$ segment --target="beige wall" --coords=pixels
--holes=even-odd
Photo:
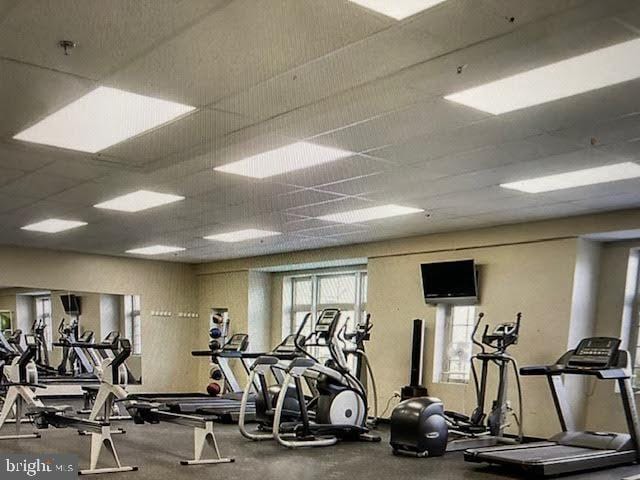
[[[523,313],[520,343],[512,348],[511,352],[522,365],[547,362],[565,350],[568,333],[576,243],[574,239],[475,249],[460,252],[444,252],[372,259],[369,264],[369,281],[368,308],[372,315],[374,329],[368,349],[378,381],[380,403],[385,404],[388,398],[408,381],[412,319],[421,318],[426,319],[425,382],[431,394],[440,397],[449,409],[469,413],[475,405],[475,393],[471,385],[432,383],[435,316],[435,307],[426,305],[422,296],[419,269],[420,263],[443,260],[474,258],[481,267],[479,311],[485,312],[486,320],[492,324],[513,320],[517,312]],[[547,414],[553,407],[543,379],[525,379],[522,384],[525,390],[526,428],[529,435],[548,435],[557,430],[556,421]],[[553,325],[553,335],[544,337],[549,325]],[[517,399],[512,387],[510,399]],[[493,376],[490,385],[495,385]]]
[[[248,279],[248,315],[247,319],[248,325],[247,333],[249,334],[250,344],[250,350],[257,352],[265,352],[270,350],[271,346],[272,317],[273,317],[271,304],[272,296],[271,290],[272,286],[272,279],[270,273],[255,271],[250,271]]]
[[[249,328],[248,322],[249,276],[249,271],[236,271],[226,273],[198,276],[198,288],[199,320],[197,330],[192,342],[197,349],[208,349],[209,338],[208,334],[210,321],[211,308],[228,308],[230,322],[230,333],[247,333]],[[210,365],[205,356],[197,359],[197,376],[194,380],[197,391],[203,391],[208,383]],[[244,382],[245,377],[242,373],[242,368],[234,364],[234,370],[240,381]]]
[[[375,325],[371,341],[367,347],[377,377],[379,392],[379,403],[381,406],[408,381],[411,322],[412,318],[424,318],[427,323],[425,365],[425,380],[431,393],[442,398],[450,409],[469,412],[475,404],[474,392],[470,386],[447,384],[434,384],[432,380],[435,307],[426,305],[421,293],[419,266],[422,262],[466,258],[475,258],[481,266],[481,302],[479,309],[486,313],[486,318],[493,324],[512,320],[518,311],[523,311],[522,341],[512,352],[524,364],[549,362],[565,350],[569,336],[569,321],[572,302],[574,272],[576,263],[577,239],[562,239],[539,242],[476,248],[460,251],[444,251],[426,254],[405,254],[371,258],[368,266],[369,284],[368,307]],[[553,408],[544,379],[526,379],[523,386],[528,393],[525,402],[528,433],[534,435],[550,435],[558,429],[556,420],[547,413]],[[282,280],[286,274],[273,274],[271,301],[273,314],[272,344],[278,343],[282,334]],[[547,332],[549,325],[553,325],[553,334],[541,342],[543,332]],[[227,276],[220,274],[202,278],[214,277],[219,280]],[[245,294],[240,290],[235,290],[239,298]],[[511,398],[516,398],[513,388]],[[490,385],[495,386],[492,377]]]
[[[61,290],[141,295],[143,316],[144,390],[202,391],[207,383],[208,361],[190,356],[191,349],[207,348],[210,307],[229,308],[233,333],[269,327],[250,323],[260,300],[256,285],[271,289],[263,294],[263,301],[271,303],[270,345],[281,339],[282,293],[282,273],[260,274],[259,281],[251,281],[254,270],[272,266],[298,264],[343,259],[368,258],[369,284],[368,307],[375,323],[373,337],[368,348],[378,379],[381,405],[408,380],[410,328],[412,318],[425,318],[427,325],[426,381],[432,393],[442,397],[449,408],[468,412],[475,404],[470,387],[432,383],[435,308],[425,305],[420,292],[419,263],[427,261],[474,257],[481,265],[481,308],[491,323],[511,320],[517,311],[523,311],[522,341],[512,351],[522,364],[548,363],[564,351],[578,331],[587,331],[594,326],[581,323],[580,315],[570,315],[580,309],[587,311],[596,307],[583,296],[575,295],[575,285],[589,285],[597,271],[593,264],[584,278],[577,277],[576,259],[584,247],[577,237],[587,233],[630,229],[640,223],[640,211],[624,211],[607,214],[417,237],[366,244],[195,265],[118,258],[12,247],[0,247],[0,285],[19,285],[34,288],[53,288]],[[607,245],[602,251],[601,282],[598,292],[596,329],[598,333],[620,334],[620,314],[629,246]],[[549,435],[558,429],[546,385],[541,379],[525,379],[526,430],[529,435]],[[607,420],[605,409],[619,411],[609,391],[599,388],[594,391],[587,417]],[[200,318],[178,318],[175,311],[199,311]],[[174,311],[173,317],[151,317],[151,310]]]
[[[16,304],[16,296],[12,289],[2,289],[0,292],[0,310],[7,311],[11,312],[12,321],[13,325],[12,328],[16,327],[15,326]]]
[[[594,330],[593,320],[578,313],[593,311],[596,307],[593,301],[594,280],[599,276],[605,278],[606,273],[599,273],[599,257],[597,245],[578,239],[582,234],[630,229],[640,222],[639,211],[626,211],[607,214],[433,235],[359,245],[208,263],[197,266],[200,275],[292,264],[367,257],[369,276],[368,309],[372,312],[375,325],[372,341],[368,347],[378,378],[382,406],[392,393],[406,383],[409,361],[410,321],[414,318],[425,318],[427,322],[427,347],[425,377],[432,393],[443,398],[449,408],[470,412],[475,402],[471,388],[458,385],[432,384],[435,309],[425,305],[420,293],[420,283],[417,265],[423,261],[474,257],[483,265],[481,308],[492,323],[511,320],[517,311],[523,311],[522,341],[512,350],[521,364],[549,363],[566,351],[575,336]],[[525,397],[525,429],[527,434],[545,436],[556,433],[558,426],[546,383],[543,379],[523,378]],[[272,345],[281,339],[282,291],[282,274],[272,274]],[[578,423],[583,423],[587,397],[581,388],[574,399]],[[579,251],[588,263],[576,266]],[[624,271],[615,268],[611,275],[624,277]],[[578,312],[572,322],[572,309]]]
[[[0,285],[17,285],[32,288],[52,289],[68,291],[99,292],[118,294],[141,294],[143,350],[143,390],[156,391],[187,391],[195,388],[196,380],[193,374],[196,364],[190,353],[198,323],[197,319],[178,318],[175,313],[181,311],[197,311],[197,296],[196,283],[192,266],[174,263],[131,259],[14,247],[0,247]],[[151,310],[166,310],[174,312],[173,317],[151,317]],[[54,312],[54,324],[58,317]]]

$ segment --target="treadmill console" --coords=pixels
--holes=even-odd
[[[588,369],[602,369],[610,367],[615,363],[619,347],[621,342],[620,339],[611,337],[594,337],[583,339],[566,362],[566,366],[570,367]]]
[[[222,346],[222,351],[229,352],[243,352],[247,350],[249,342],[248,335],[239,333],[232,335],[230,339]]]

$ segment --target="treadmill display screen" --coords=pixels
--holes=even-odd
[[[567,363],[569,367],[575,367],[599,369],[608,367],[612,365],[620,344],[620,340],[616,338],[604,337],[596,337],[592,338],[587,338],[582,340],[576,349],[574,354],[570,357]]]
[[[592,339],[588,342],[588,346],[594,348],[610,348],[613,342],[609,339]]]

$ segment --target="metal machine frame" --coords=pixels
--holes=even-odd
[[[616,338],[596,337],[582,340],[576,349],[568,351],[554,365],[525,367],[521,368],[521,374],[529,376],[546,376],[562,431],[547,441],[508,446],[500,446],[465,450],[465,461],[483,462],[514,467],[539,476],[555,475],[633,463],[640,460],[640,448],[638,442],[640,435],[640,425],[631,380],[630,358],[627,351],[619,349],[620,340]],[[561,378],[564,374],[593,376],[601,380],[615,380],[619,388],[627,426],[628,434],[605,432],[576,432],[568,414],[570,405],[565,396]],[[591,345],[605,345],[605,347],[595,347]]]

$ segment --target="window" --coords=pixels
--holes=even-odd
[[[633,366],[632,386],[636,392],[640,391],[640,376],[639,372],[640,368],[640,249],[632,249],[628,260],[627,269],[627,274],[625,285],[621,338],[624,345],[629,345],[628,349],[632,358]]]
[[[470,359],[473,347],[471,337],[476,319],[476,306],[456,306],[440,304],[436,329],[436,334],[440,339],[441,346],[439,350],[440,365],[439,374],[436,381],[450,383],[468,383],[470,375]]]
[[[124,302],[125,326],[125,338],[127,338],[131,341],[132,347],[132,353],[135,355],[140,355],[142,347],[141,342],[141,324],[140,301],[140,296],[136,295],[124,295]]]
[[[290,307],[288,313],[288,331],[294,333],[298,329],[306,314],[311,312],[314,322],[318,313],[326,308],[340,308],[343,320],[348,320],[350,327],[354,326],[363,316],[366,310],[367,276],[366,272],[359,271],[344,273],[322,273],[305,276],[290,277],[291,283],[289,298],[284,300]],[[310,333],[313,323],[306,327],[306,333]]]
[[[44,339],[48,350],[52,350],[53,335],[52,328],[51,303],[51,297],[49,296],[35,297],[36,317],[37,324],[41,327],[44,327]]]
[[[7,310],[0,310],[0,332],[4,332],[10,330],[12,330],[12,312]]]
[[[287,309],[284,314],[283,323],[283,336],[289,333],[295,333],[308,313],[312,313],[312,319],[305,327],[304,336],[312,331],[318,313],[326,308],[339,308],[342,313],[342,321],[346,321],[348,330],[353,330],[358,322],[364,319],[366,313],[367,273],[363,271],[354,271],[356,272],[324,273],[288,277],[289,283],[285,281],[288,286],[284,292]]]

